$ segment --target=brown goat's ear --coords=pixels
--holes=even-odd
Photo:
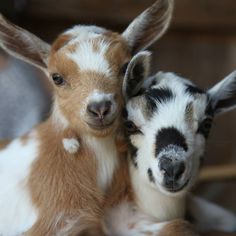
[[[162,36],[166,31],[169,25],[172,16],[173,8],[173,0],[157,0],[155,3],[136,18],[133,21],[123,33],[123,36],[127,42],[129,46],[132,53],[134,54],[141,50],[146,48],[149,46]]]
[[[151,53],[147,51],[142,51],[137,54],[133,57],[128,65],[125,75],[123,83],[123,92],[124,96],[127,100],[132,97],[137,95],[142,87],[144,80],[148,78],[150,67],[150,63]]]
[[[46,71],[47,65],[47,60],[50,49],[50,45],[40,39],[31,33],[15,25],[8,21],[0,14],[0,46],[13,56],[34,65],[38,67],[44,71]]]

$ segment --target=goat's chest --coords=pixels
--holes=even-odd
[[[32,139],[26,143],[28,144],[23,144],[21,140],[17,139],[11,143],[4,149],[0,151],[0,236],[7,236],[18,235],[29,229],[34,223],[37,219],[37,212],[32,203],[29,191],[27,187],[27,178],[30,172],[30,167],[36,156],[37,150],[37,141]]]
[[[113,175],[115,170],[118,165],[118,155],[114,139],[110,137],[108,138],[99,138],[89,139],[89,141],[87,141],[88,144],[91,148],[95,156],[97,165],[97,184],[99,188],[103,191],[105,191],[111,182]]]

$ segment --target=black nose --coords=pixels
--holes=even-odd
[[[102,120],[110,113],[112,104],[111,101],[104,101],[100,102],[94,102],[88,105],[87,108],[87,113],[93,118],[97,118],[101,120]]]
[[[160,158],[160,169],[165,171],[164,176],[174,181],[179,179],[181,177],[185,170],[185,166],[184,162],[180,161],[175,161],[168,157],[164,156]]]

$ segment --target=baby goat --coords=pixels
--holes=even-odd
[[[236,72],[234,72],[212,88],[206,91],[201,90],[188,80],[182,78],[173,73],[159,73],[143,83],[149,71],[149,52],[143,52],[136,55],[131,61],[126,72],[123,89],[127,102],[125,116],[125,126],[129,139],[130,151],[128,165],[124,159],[124,165],[128,168],[123,167],[117,175],[110,194],[114,198],[109,200],[114,209],[107,211],[105,224],[110,235],[162,235],[164,229],[169,236],[168,221],[185,217],[187,210],[193,219],[197,229],[206,230],[210,229],[232,231],[236,229],[236,217],[232,214],[221,208],[191,196],[187,195],[188,190],[192,187],[196,180],[205,149],[205,143],[209,133],[213,119],[217,115],[234,108],[236,104]],[[180,235],[184,235],[184,227]],[[139,70],[139,76],[134,72]],[[189,196],[189,202],[186,201]],[[130,182],[126,181],[130,178]]]
[[[0,45],[11,54],[42,69],[48,76],[54,87],[54,104],[52,114],[47,121],[41,124],[26,135],[17,139],[0,143],[0,236],[19,235],[23,233],[34,236],[57,235],[76,235],[84,229],[95,225],[100,217],[103,196],[110,184],[114,170],[119,166],[118,153],[116,146],[116,134],[120,124],[120,116],[124,102],[122,96],[123,68],[134,54],[156,41],[165,31],[169,24],[172,13],[173,4],[172,0],[158,0],[131,23],[122,35],[112,32],[100,27],[79,25],[62,33],[53,44],[52,47],[32,34],[12,24],[0,16]],[[95,235],[99,235],[98,231]]]

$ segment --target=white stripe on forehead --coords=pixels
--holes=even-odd
[[[97,48],[98,46],[98,50],[95,51],[93,48],[93,40],[88,40],[90,41],[78,42],[77,47],[75,51],[71,53],[67,52],[67,56],[71,59],[79,66],[80,70],[89,70],[96,71],[96,72],[104,74],[108,77],[110,76],[110,69],[109,64],[106,58],[105,59],[105,55],[109,47],[109,43],[104,41],[98,41]]]
[[[101,35],[105,33],[106,29],[95,26],[76,26],[66,31],[65,34],[68,34],[72,36],[72,38],[67,45],[75,45],[75,51],[66,53],[68,57],[74,61],[79,66],[80,70],[91,70],[100,73],[104,74],[109,77],[110,75],[110,67],[105,55],[108,49],[110,44],[106,41],[101,39]],[[96,46],[96,50],[94,49]]]

